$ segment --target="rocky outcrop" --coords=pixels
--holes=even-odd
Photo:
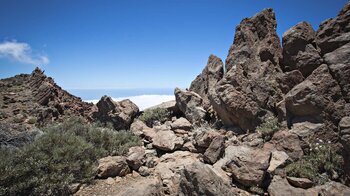
[[[206,119],[207,112],[203,107],[203,100],[200,95],[194,92],[190,91],[184,91],[178,88],[176,88],[174,93],[176,99],[176,103],[178,107],[189,121],[194,124],[200,124],[202,121]]]
[[[332,19],[329,19],[323,22],[320,26],[317,32],[317,43],[318,45],[321,49],[322,54],[325,54],[331,52],[340,47],[350,42],[350,2],[347,2],[347,3],[339,13],[338,16]]]
[[[276,81],[278,82],[279,86],[279,87],[284,94],[288,93],[293,87],[300,83],[305,79],[302,74],[299,70],[292,70],[294,71],[286,72],[277,76]]]
[[[131,171],[128,165],[125,157],[119,156],[107,156],[109,157],[102,158],[98,161],[97,176],[100,178],[105,178],[119,176],[124,176],[129,173],[131,172]]]
[[[207,65],[206,65],[201,74],[199,74],[196,78],[191,84],[189,90],[195,92],[200,95],[203,99],[204,108],[207,109],[210,107],[209,94],[211,94],[211,92],[215,87],[216,83],[222,79],[224,72],[224,66],[222,60],[214,55],[210,55],[208,59]]]
[[[212,140],[209,146],[206,150],[204,154],[204,160],[211,164],[212,164],[216,163],[219,158],[223,155],[225,149],[224,148],[225,137],[221,135],[218,135]]]
[[[299,70],[303,75],[305,77],[309,76],[315,68],[316,69],[323,62],[316,44],[316,34],[312,27],[308,22],[302,22],[286,31],[283,35],[282,41],[283,49],[283,58],[282,67],[284,71]]]
[[[210,98],[211,103],[216,113],[226,126],[238,126],[245,130],[247,129],[252,130],[262,122],[265,117],[272,115],[272,111],[276,103],[282,99],[282,94],[276,81],[276,75],[281,72],[279,65],[279,60],[282,56],[282,51],[278,37],[276,33],[276,24],[275,15],[272,9],[267,9],[250,18],[244,19],[236,29],[234,42],[229,51],[229,54],[226,60],[227,73],[224,75],[223,79],[218,82]]]
[[[309,119],[309,121],[318,122],[330,121],[335,123],[339,122],[339,116],[342,116],[343,108],[346,102],[342,98],[341,90],[337,82],[333,78],[327,66],[328,65],[323,64],[316,69],[308,78],[301,83],[296,86],[290,91],[286,94],[285,99],[285,105],[287,112],[288,118],[291,123],[296,122],[303,118]]]
[[[144,148],[139,146],[135,146],[130,148],[127,154],[126,160],[128,164],[133,170],[137,170],[142,166],[145,161],[145,152]]]
[[[130,126],[133,120],[138,113],[139,109],[134,103],[127,99],[118,102],[114,102],[111,97],[105,96],[104,95],[96,105],[98,109],[98,111],[93,114],[93,117],[97,120],[103,123],[112,123],[113,126],[116,130],[129,129]]]
[[[350,116],[346,116],[348,117],[343,117],[340,122],[338,127],[339,129],[341,141],[343,145],[344,146],[346,151],[350,154]]]

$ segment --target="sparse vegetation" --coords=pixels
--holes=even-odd
[[[272,138],[273,134],[279,130],[280,126],[277,118],[269,118],[256,129],[256,131],[262,134],[262,136],[266,142]]]
[[[15,150],[0,150],[1,159],[0,164],[0,195],[67,195],[69,192],[68,186],[73,183],[86,183],[93,179],[95,175],[95,168],[97,159],[109,155],[119,155],[125,153],[129,147],[141,144],[137,137],[127,132],[117,132],[107,128],[98,127],[95,125],[87,125],[83,123],[81,119],[72,119],[66,122],[44,128],[44,133],[33,142]]]
[[[37,121],[38,120],[34,117],[32,117],[28,119],[27,123],[30,124],[35,124]]]
[[[161,108],[154,108],[156,109],[148,110],[144,111],[144,113],[138,118],[142,121],[148,125],[148,126],[152,127],[155,122],[158,121],[162,123],[169,119],[171,115],[169,111],[167,109]]]
[[[330,179],[332,179],[336,176],[340,176],[343,172],[342,165],[343,160],[341,156],[334,152],[330,144],[320,144],[316,143],[315,145],[312,145],[312,150],[310,154],[304,157],[300,160],[296,162],[292,163],[286,167],[286,171],[289,176],[307,178],[318,184],[322,184]]]

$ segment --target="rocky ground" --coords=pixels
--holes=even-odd
[[[53,81],[37,69],[30,75],[22,75],[0,81],[1,124],[12,125],[25,125],[28,129],[49,122],[76,115],[83,116],[89,122],[98,121],[111,124],[116,130],[127,129],[143,139],[143,146],[132,147],[126,156],[109,156],[99,160],[95,183],[88,185],[72,184],[72,191],[77,195],[324,195],[350,195],[349,181],[350,167],[349,161],[350,141],[350,2],[348,2],[336,17],[323,22],[316,32],[308,22],[301,22],[284,33],[281,44],[276,32],[277,23],[273,9],[266,9],[252,17],[244,19],[236,28],[236,33],[224,66],[223,61],[214,55],[210,55],[208,62],[200,75],[193,81],[188,90],[175,89],[176,101],[165,103],[151,109],[162,108],[172,114],[169,118],[149,123],[142,122],[139,117],[141,113],[135,104],[128,100],[115,102],[109,97],[105,96],[95,105],[88,104],[60,89]],[[1,132],[4,136],[1,145],[7,145],[11,140],[8,135],[14,132],[4,128]],[[35,123],[29,123],[31,117],[36,119]]]

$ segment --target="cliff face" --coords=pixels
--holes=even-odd
[[[22,74],[6,79],[0,80],[0,122],[1,126],[0,137],[1,143],[8,141],[12,141],[11,138],[17,138],[18,135],[25,135],[26,131],[30,130],[35,126],[42,126],[55,121],[59,121],[74,116],[80,116],[89,121],[91,120],[90,115],[93,108],[93,104],[83,102],[81,99],[70,94],[57,85],[52,78],[48,77],[37,67],[31,74]]]

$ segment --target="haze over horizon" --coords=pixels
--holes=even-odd
[[[276,0],[266,1],[259,1],[247,0],[242,2],[234,1],[222,1],[200,0],[188,1],[182,0],[160,1],[81,1],[49,1],[39,0],[31,1],[5,0],[0,2],[0,23],[2,27],[0,31],[0,78],[10,77],[20,73],[29,73],[38,65],[64,89],[99,89],[128,88],[161,88],[188,87],[192,80],[199,74],[206,64],[209,55],[213,54],[219,57],[224,61],[234,37],[235,28],[243,18],[249,17],[265,8],[272,7],[275,12],[278,24],[277,32],[280,37],[289,28],[302,21],[307,21],[317,30],[319,24],[326,19],[336,16],[347,0],[280,1]]]

